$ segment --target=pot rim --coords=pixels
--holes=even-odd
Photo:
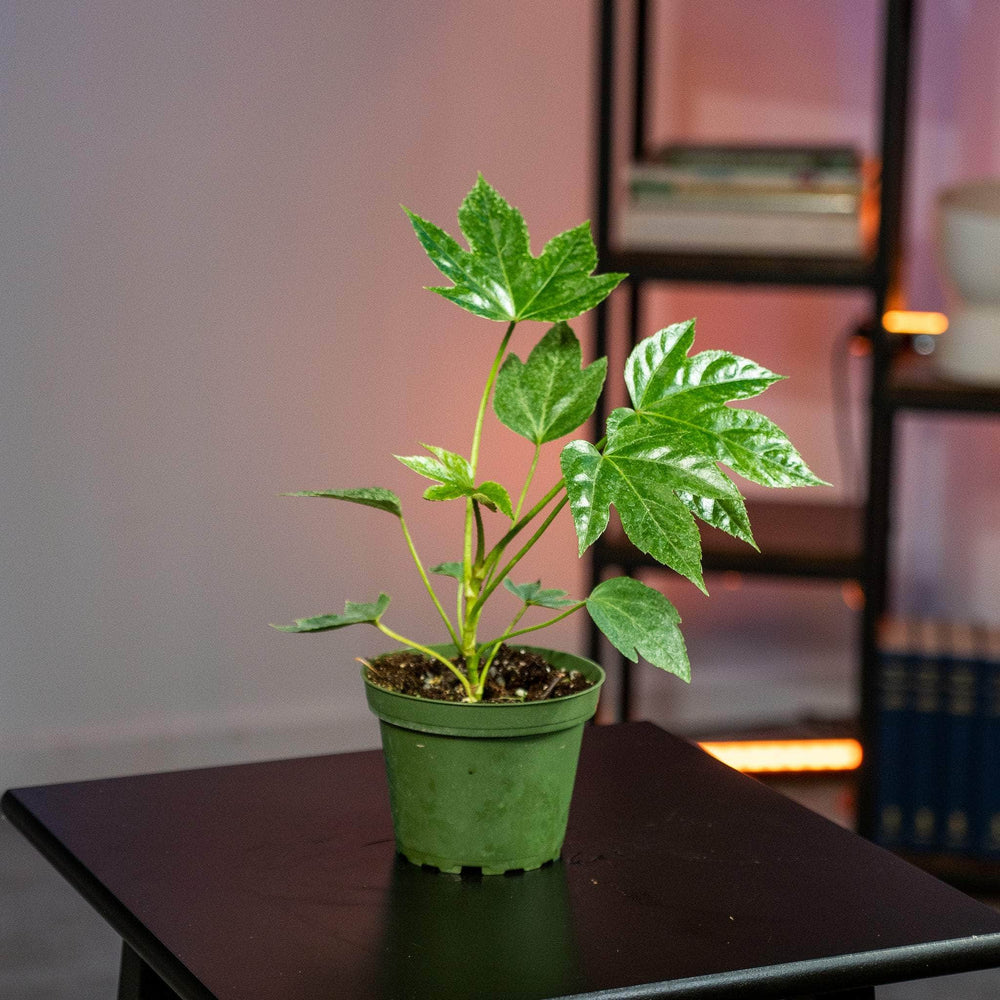
[[[582,691],[552,699],[520,702],[458,702],[427,699],[382,688],[367,679],[367,666],[362,665],[361,671],[370,710],[383,722],[431,734],[494,737],[522,736],[555,731],[583,723],[593,716],[606,674],[599,664],[579,654],[539,647],[523,646],[519,647],[547,656],[567,657],[587,666],[592,686]],[[437,647],[450,650],[453,646]]]

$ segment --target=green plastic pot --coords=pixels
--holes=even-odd
[[[565,697],[524,703],[468,704],[428,700],[388,691],[371,684],[362,669],[369,708],[379,718],[397,850],[410,862],[454,873],[471,866],[493,875],[516,869],[532,870],[558,857],[564,840],[584,724],[595,714],[604,672],[596,663],[569,653],[526,647],[544,656],[554,668],[581,671],[593,684],[592,688]]]

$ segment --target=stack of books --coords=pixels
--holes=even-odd
[[[879,643],[879,689],[875,766],[877,840],[886,847],[919,852],[940,852],[985,859],[1000,859],[1000,629],[931,620],[893,618],[883,623]]]
[[[851,147],[809,147],[676,144],[665,147],[649,160],[632,163],[628,169],[626,203],[620,217],[619,239],[624,248],[678,252],[796,256],[861,256],[867,252],[873,230],[873,184],[859,154]]]

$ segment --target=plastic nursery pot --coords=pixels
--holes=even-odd
[[[480,868],[485,875],[516,869],[532,870],[558,857],[564,840],[584,725],[595,713],[604,671],[590,660],[563,652],[525,647],[544,656],[554,668],[579,671],[594,683],[590,689],[550,700],[516,703],[461,703],[426,700],[381,689],[370,682],[362,669],[369,709],[379,718],[397,850],[410,862],[456,873],[464,867]]]

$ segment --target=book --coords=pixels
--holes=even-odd
[[[631,205],[641,209],[663,209],[682,208],[706,211],[775,212],[808,212],[856,215],[861,210],[861,190],[812,190],[788,188],[776,189],[760,186],[742,185],[736,188],[721,184],[680,185],[676,184],[649,184],[635,181],[630,187]]]
[[[981,635],[979,640],[983,653],[980,665],[981,694],[979,702],[977,793],[980,808],[975,839],[977,856],[991,859],[1000,858],[1000,631],[992,630]]]
[[[791,146],[775,145],[673,143],[660,148],[650,156],[629,165],[629,183],[692,185],[708,183],[733,187],[749,186],[776,189],[816,190],[825,188],[859,190],[862,176],[862,157],[852,146]]]
[[[906,736],[907,696],[911,648],[908,622],[898,618],[888,618],[880,624],[878,643],[878,704],[875,755],[878,765],[875,777],[875,840],[886,848],[899,848],[903,841],[904,808],[906,803],[904,780],[907,769],[907,740]]]
[[[618,239],[625,248],[699,253],[764,254],[783,256],[864,256],[870,244],[878,209],[859,154],[850,147],[739,146],[672,144],[643,161],[632,163],[627,170],[627,197],[619,218]]]
[[[634,249],[714,253],[852,257],[864,255],[869,245],[868,236],[858,214],[838,212],[782,211],[705,208],[682,205],[632,203],[626,206],[621,215],[618,237],[623,247]]]
[[[915,624],[912,634],[913,655],[908,658],[909,670],[907,698],[908,703],[907,764],[904,816],[904,846],[917,851],[939,849],[946,773],[944,768],[947,739],[944,693],[944,679],[946,667],[946,628],[942,623],[932,620],[921,620]]]
[[[989,860],[1000,859],[1000,629],[925,619],[888,618],[880,624],[878,643],[879,696],[875,737],[875,839],[885,847],[922,852],[937,851]]]
[[[946,717],[944,748],[944,793],[942,797],[941,838],[945,850],[958,853],[968,853],[974,848],[973,832],[977,811],[977,795],[978,753],[976,719],[984,652],[978,647],[973,626],[963,623],[951,623],[943,627],[948,628],[947,649],[944,677],[943,704]]]

